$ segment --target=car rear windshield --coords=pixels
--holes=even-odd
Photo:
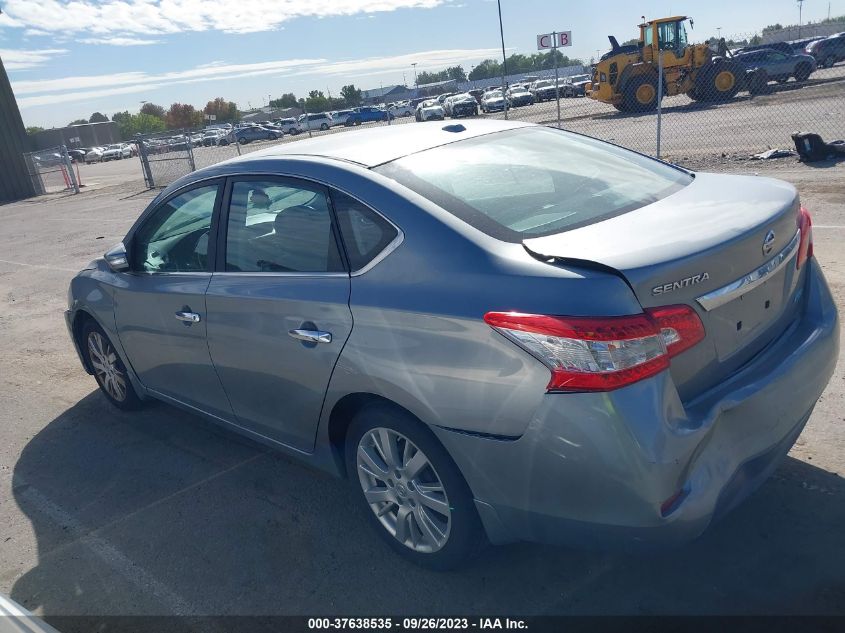
[[[693,177],[690,173],[628,150],[587,137],[544,127],[530,127],[484,135],[419,152],[376,167],[375,171],[393,179],[435,203],[474,227],[498,239],[516,242],[529,238],[553,234],[595,223],[631,211],[662,199],[690,183]]]

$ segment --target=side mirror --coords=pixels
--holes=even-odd
[[[104,254],[105,261],[114,272],[124,272],[129,270],[129,257],[126,248],[122,242],[113,247]]]

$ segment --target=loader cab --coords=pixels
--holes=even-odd
[[[688,64],[690,53],[688,46],[689,42],[685,24],[688,18],[684,16],[678,16],[644,23],[640,25],[640,39],[643,44],[643,57],[644,61],[657,63],[657,50],[664,52],[663,62],[666,67]]]

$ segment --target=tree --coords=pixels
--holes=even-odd
[[[637,45],[639,42],[639,38],[632,38],[630,39],[625,41],[621,43],[621,46],[633,45]]]
[[[35,134],[39,132],[44,131],[44,128],[39,126],[29,126],[27,127],[26,128],[26,133],[29,134]]]
[[[99,112],[94,112],[89,119],[88,122],[93,123],[107,122],[110,120],[106,116]]]
[[[127,111],[116,113],[112,116],[112,120],[118,124],[121,138],[125,139],[129,139],[138,134],[147,134],[165,131],[166,127],[164,120],[158,117],[145,113],[131,114]]]
[[[356,107],[360,105],[362,100],[362,91],[354,86],[354,84],[350,84],[342,87],[340,93],[346,106],[349,107]]]
[[[239,118],[237,106],[233,101],[226,101],[223,97],[219,97],[207,103],[204,109],[204,114],[209,115],[214,115],[217,122],[236,122]]]
[[[459,82],[463,82],[467,80],[467,76],[466,73],[461,65],[456,65],[458,66],[453,66],[446,69],[448,79],[452,79]]]
[[[280,98],[276,99],[272,99],[269,104],[273,108],[278,108],[283,109],[296,107],[299,105],[298,101],[296,97],[293,93],[284,93]]]
[[[166,112],[164,107],[150,102],[147,102],[142,105],[140,109],[140,113],[149,115],[154,116],[160,119],[164,120]]]
[[[178,102],[171,105],[165,116],[165,123],[169,129],[179,129],[192,128],[202,126],[203,122],[203,117],[202,113],[196,110],[192,105],[179,103]]]
[[[329,109],[329,102],[321,91],[315,90],[309,91],[309,95],[305,102],[305,108],[310,112],[322,112]]]
[[[90,122],[86,119],[77,119],[72,121],[67,125],[69,126],[85,124],[87,124]]]

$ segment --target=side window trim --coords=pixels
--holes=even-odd
[[[215,177],[210,179],[198,180],[176,190],[147,209],[130,229],[123,241],[129,247],[130,274],[139,275],[183,275],[187,276],[210,275],[214,270],[216,266],[220,228],[219,224],[222,206],[224,178],[220,177]],[[136,235],[144,224],[164,206],[174,199],[190,191],[209,186],[216,186],[217,190],[209,232],[209,246],[208,261],[209,265],[207,271],[149,271],[137,270],[133,268]]]
[[[336,213],[334,196],[338,193],[345,195],[363,205],[389,225],[395,229],[396,235],[393,239],[362,268],[355,270],[350,270],[350,276],[355,277],[365,274],[392,253],[404,240],[404,233],[401,228],[384,215],[370,205],[351,193],[330,186],[328,189],[330,205],[335,222],[334,223],[337,230],[337,235],[344,259],[347,263],[347,270],[351,269],[347,252],[347,247],[343,239],[342,231],[340,231],[340,225]]]
[[[227,176],[220,202],[220,212],[218,218],[218,227],[215,252],[212,269],[216,275],[251,275],[302,277],[349,277],[349,265],[343,245],[337,219],[331,199],[329,188],[323,184],[309,179],[292,176],[269,174],[254,174],[236,174]],[[244,182],[246,181],[273,181],[294,186],[304,186],[310,189],[316,189],[324,194],[328,203],[331,221],[332,232],[345,270],[337,272],[266,272],[228,271],[226,265],[226,256],[228,225],[232,192],[235,182]]]

